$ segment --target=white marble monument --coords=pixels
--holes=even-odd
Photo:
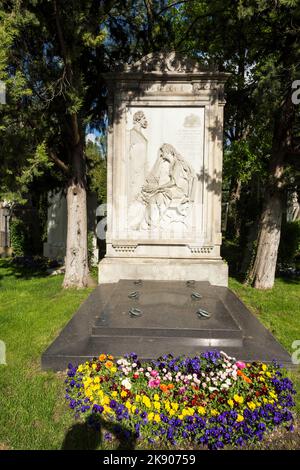
[[[200,67],[197,63],[173,53],[160,53],[149,55],[125,70],[106,74],[109,91],[108,179],[106,255],[99,265],[99,283],[117,282],[122,279],[179,280],[205,280],[214,285],[227,286],[228,276],[227,266],[220,257],[221,233],[221,194],[224,85],[228,75]]]

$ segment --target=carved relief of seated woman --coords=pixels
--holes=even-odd
[[[164,143],[160,148],[158,158],[144,185],[143,185],[138,200],[144,204],[144,211],[142,219],[135,227],[135,229],[166,228],[170,223],[177,222],[185,224],[187,209],[194,200],[195,181],[196,175],[192,168],[176,150],[172,145]]]

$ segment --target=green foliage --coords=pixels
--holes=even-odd
[[[98,141],[94,142],[88,141],[86,148],[86,156],[88,164],[88,179],[89,189],[97,195],[97,199],[99,204],[105,203],[107,195],[107,173],[106,160],[104,157],[104,146],[103,137]]]
[[[88,262],[89,268],[92,268],[93,264],[94,248],[93,243],[94,233],[91,231],[89,231],[88,234]]]
[[[28,253],[30,246],[28,227],[24,222],[25,221],[15,218],[10,223],[10,242],[13,250],[13,254],[17,256],[22,256]]]
[[[300,220],[296,221],[290,222],[283,221],[282,226],[280,243],[279,247],[278,260],[281,263],[290,263],[294,262],[295,258],[300,252]]]

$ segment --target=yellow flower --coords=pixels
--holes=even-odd
[[[170,409],[170,404],[168,400],[165,402],[165,407],[166,411],[169,411]]]
[[[232,409],[234,405],[234,401],[231,399],[230,398],[227,402]]]
[[[116,367],[112,367],[111,370],[111,372],[116,373],[117,372],[117,368]]]
[[[262,382],[266,381],[265,380],[265,378],[261,376],[260,375],[259,380]]]
[[[242,415],[238,414],[236,422],[237,420],[237,422],[241,422],[245,419],[244,418]]]
[[[277,394],[271,391],[270,390],[269,395],[270,397],[276,399],[277,399]]]
[[[179,419],[183,420],[184,419],[184,415],[182,414],[181,414],[177,417],[179,417]]]
[[[144,394],[142,401],[144,405],[148,408],[151,408],[151,403],[150,399],[146,396]]]
[[[266,366],[268,365],[264,364],[262,366],[262,370],[265,371],[266,371],[268,367]]]
[[[154,395],[154,400],[157,401],[161,400],[160,399],[159,395],[157,394]]]
[[[155,414],[154,419],[155,422],[158,423],[161,421],[160,415],[159,414]]]
[[[100,401],[100,403],[102,406],[107,405],[109,404],[110,400],[108,396],[104,396]]]
[[[121,397],[126,397],[127,396],[127,392],[123,390],[121,392]]]
[[[272,377],[272,374],[270,372],[266,372],[266,376],[270,378]]]
[[[131,410],[132,413],[134,413],[136,409],[136,406],[134,405],[132,405]]]
[[[204,407],[202,406],[198,406],[197,410],[200,415],[204,415],[205,413],[206,412]]]
[[[94,362],[92,365],[92,369],[95,370],[96,370],[97,366]]]
[[[141,396],[137,394],[135,398],[135,399],[138,403],[141,399]]]
[[[244,398],[242,396],[235,394],[233,398],[236,403],[242,404],[244,402]]]
[[[125,404],[125,407],[130,411],[131,410],[131,406],[132,406],[130,402],[127,400]]]
[[[110,407],[105,404],[103,407],[104,408],[103,413],[106,413],[107,414],[111,412]]]
[[[156,401],[156,402],[153,403],[155,409],[159,411],[160,411],[160,407],[161,407],[160,403]]]
[[[171,406],[173,410],[177,411],[178,409],[178,403],[174,402],[170,404],[172,405]]]
[[[175,415],[175,411],[172,409],[170,409],[169,412],[169,414],[171,417]]]
[[[99,376],[96,376],[94,379],[94,383],[99,384],[100,383],[100,379]]]
[[[193,416],[195,412],[193,408],[189,407],[187,410],[187,412],[189,416]]]
[[[111,394],[113,398],[114,396],[114,398],[117,397],[118,393],[117,391],[113,391]]]
[[[218,415],[218,411],[214,409],[213,408],[210,412],[212,416],[214,416]]]
[[[77,370],[78,372],[82,372],[83,371],[83,367],[84,366],[80,365]]]
[[[154,413],[152,412],[148,414],[148,420],[151,421],[152,421],[154,417]]]
[[[251,411],[253,411],[256,407],[255,403],[251,401],[252,402],[248,402],[248,406]]]

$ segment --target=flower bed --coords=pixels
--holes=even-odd
[[[289,430],[293,430],[293,416],[290,409],[294,406],[292,395],[296,393],[291,382],[277,363],[267,364],[254,362],[246,364],[228,356],[224,352],[208,351],[196,357],[181,357],[175,358],[171,355],[164,356],[155,361],[144,363],[133,353],[118,360],[109,355],[102,354],[97,358],[75,367],[69,364],[66,393],[66,398],[77,419],[80,415],[88,417],[90,423],[105,422],[116,423],[115,431],[124,432],[136,439],[148,439],[148,442],[159,445],[168,442],[172,445],[181,444],[204,445],[213,449],[222,448],[226,445],[240,446],[261,440],[266,432],[282,424]]]

